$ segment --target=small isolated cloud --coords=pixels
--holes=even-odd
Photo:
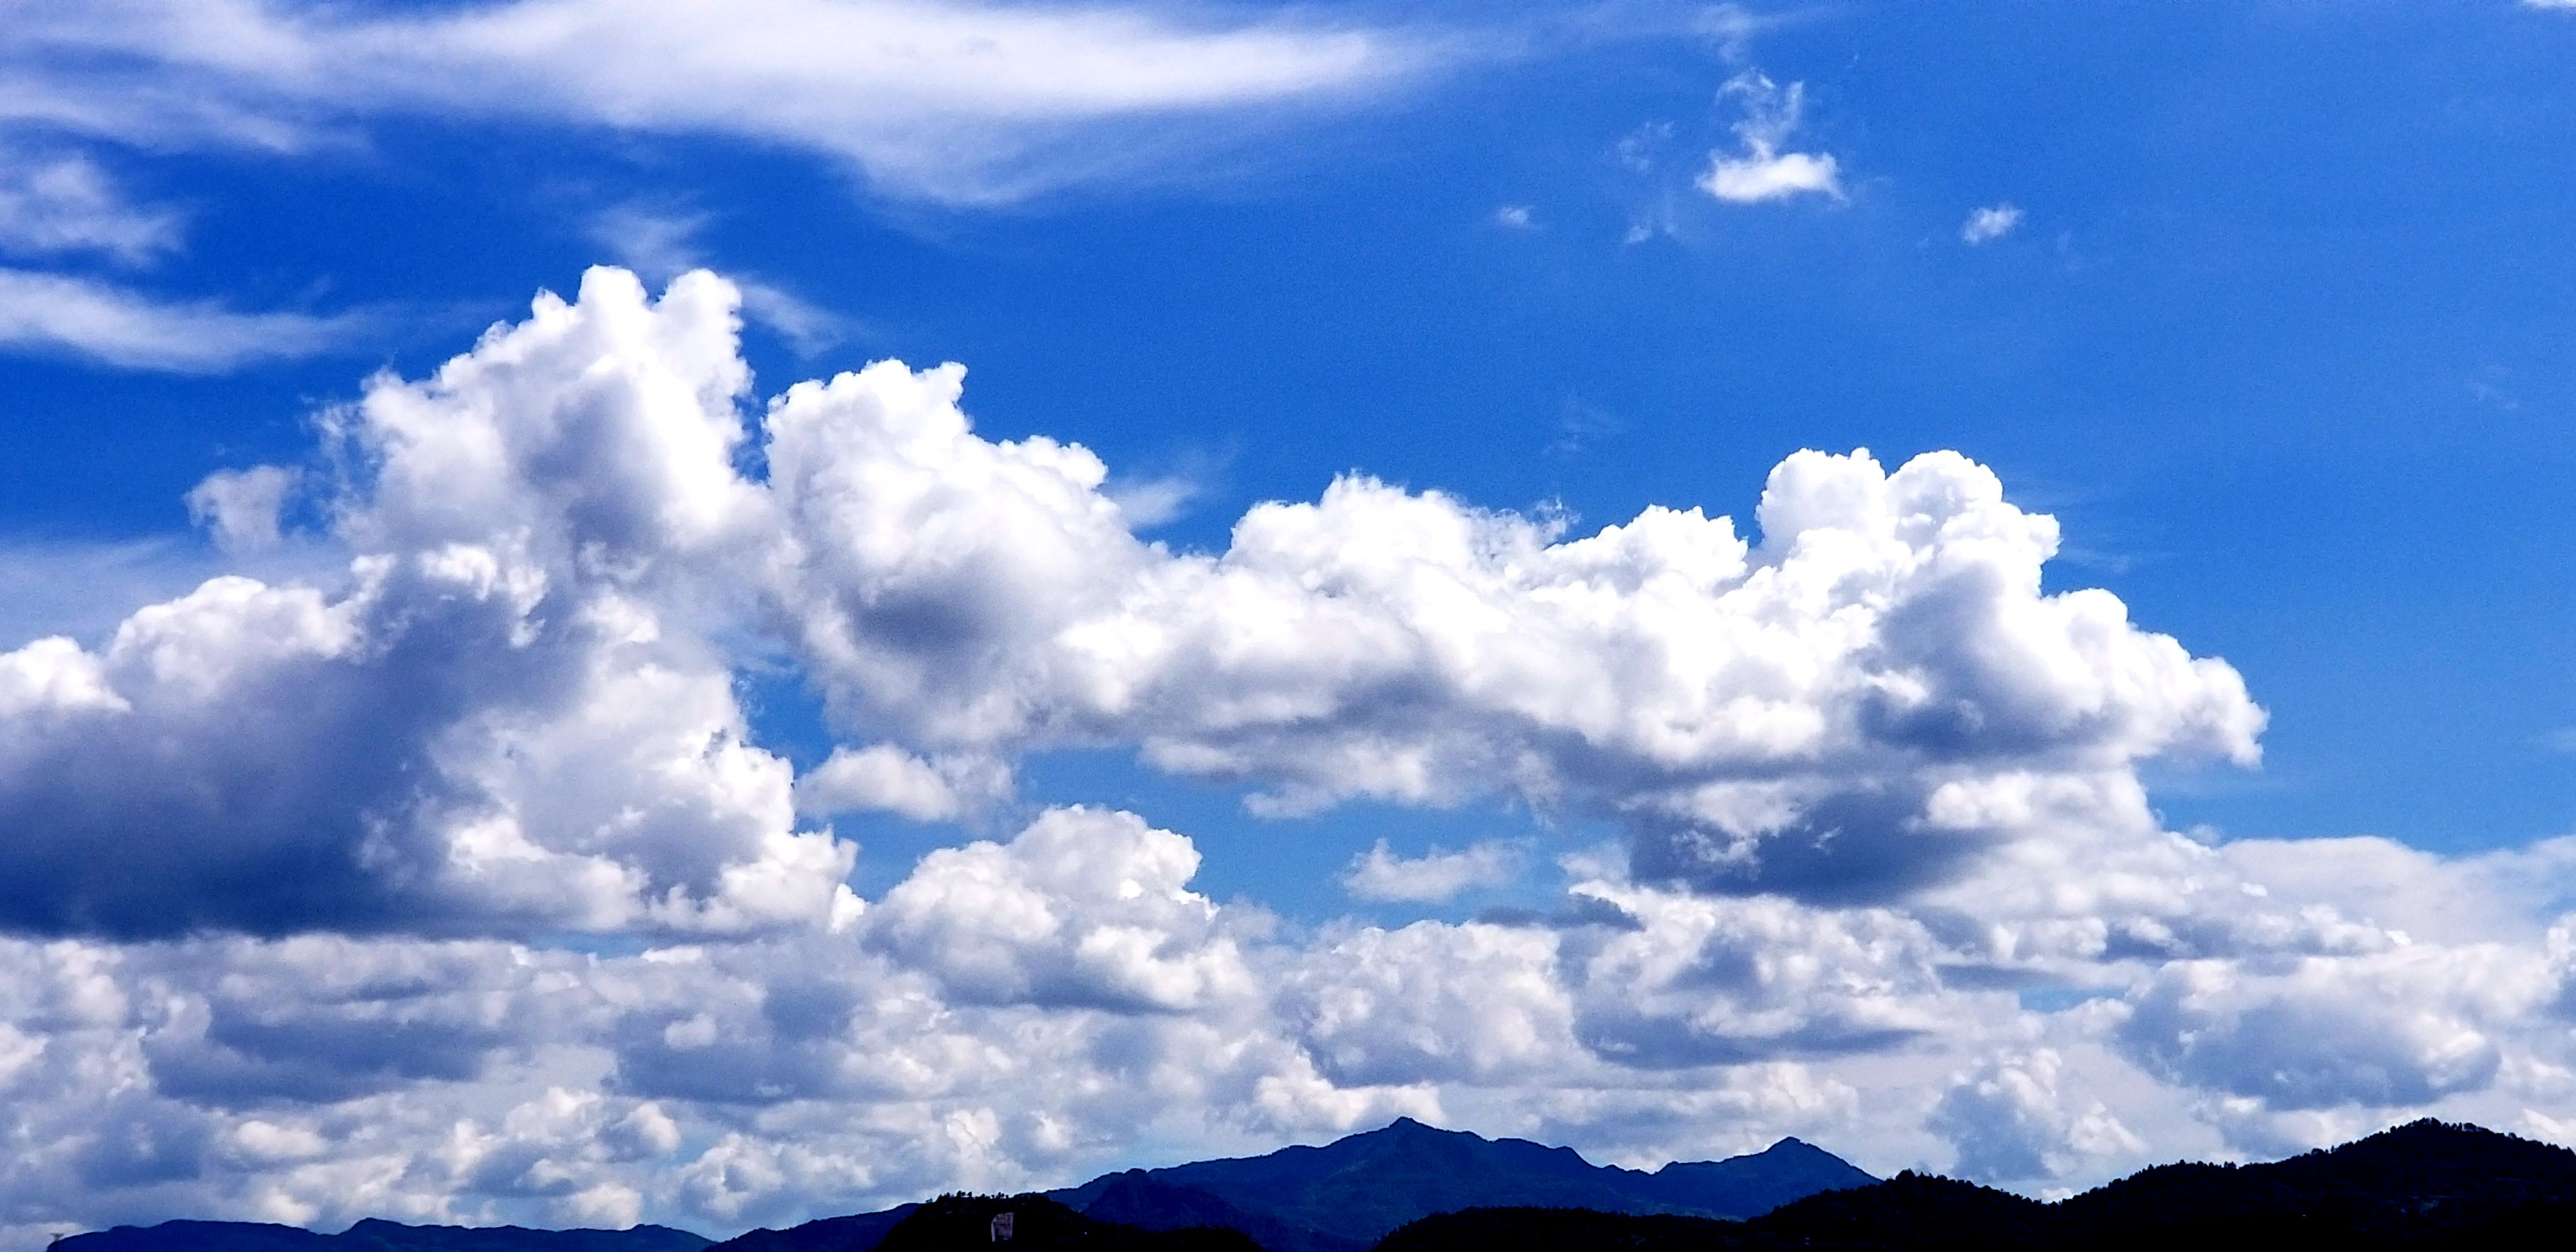
[[[2024,218],[2024,211],[2008,202],[1975,209],[1970,213],[1960,229],[1961,241],[1971,246],[1980,245],[2001,238],[2015,230]]]
[[[191,517],[208,529],[227,552],[258,551],[275,546],[281,539],[280,515],[301,475],[290,469],[269,464],[238,471],[219,471],[207,477],[185,497]]]
[[[216,373],[263,361],[311,357],[337,346],[372,320],[358,314],[320,315],[288,312],[244,313],[210,302],[164,302],[125,288],[79,277],[0,268],[0,348],[59,353],[126,368],[181,373]]]
[[[1696,182],[1709,195],[1731,203],[1762,203],[1811,193],[1842,199],[1838,164],[1833,155],[1779,150],[1801,122],[1804,107],[1802,82],[1793,82],[1784,89],[1757,71],[1748,71],[1727,82],[1721,95],[1741,101],[1746,115],[1732,129],[1743,147],[1737,154],[1713,153],[1710,166]]]
[[[1354,858],[1342,879],[1345,888],[1356,898],[1372,901],[1443,902],[1467,890],[1505,885],[1518,875],[1524,862],[1524,851],[1517,843],[1484,840],[1456,852],[1435,846],[1419,858],[1404,858],[1393,853],[1387,841],[1380,838],[1368,852]]]
[[[1506,205],[1495,210],[1494,219],[1498,224],[1507,228],[1522,230],[1536,229],[1531,208],[1525,205]]]
[[[1714,197],[1736,203],[1758,203],[1812,192],[1840,197],[1836,162],[1832,156],[1801,153],[1776,154],[1757,146],[1744,158],[1719,158],[1699,182]]]
[[[2529,8],[2555,10],[2576,10],[2576,0],[2523,0],[2524,6]]]

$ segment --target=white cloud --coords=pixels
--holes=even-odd
[[[1511,1085],[1551,1073],[1566,1081],[1599,1066],[1576,1039],[1574,995],[1557,976],[1560,939],[1548,930],[1471,923],[1461,926],[1424,922],[1391,931],[1367,926],[1327,937],[1298,962],[1282,997],[1304,1050],[1321,1074],[1337,1085],[1365,1087],[1418,1084]]]
[[[2065,1089],[2063,1057],[2054,1049],[2040,1048],[2025,1054],[1997,1056],[1971,1074],[1960,1077],[1944,1092],[1929,1125],[1957,1145],[1956,1169],[1969,1177],[1998,1181],[2051,1180],[2130,1162],[2146,1154],[2147,1144],[2118,1120],[2098,1098]]]
[[[1524,205],[1505,205],[1496,210],[1494,216],[1496,223],[1507,228],[1519,230],[1536,229],[1531,207]]]
[[[1164,525],[1186,514],[1190,507],[1205,490],[1204,484],[1188,471],[1106,484],[1104,491],[1117,506],[1132,530],[1143,531]]]
[[[618,1212],[720,1231],[876,1206],[946,1188],[1051,1186],[1116,1163],[1141,1135],[1193,1156],[1345,1131],[1402,1112],[1573,1142],[1637,1164],[1799,1133],[1886,1170],[1951,1146],[1971,1176],[2053,1188],[2234,1141],[2273,1151],[2404,1119],[2406,1106],[2269,1101],[2259,1092],[2347,1059],[2352,1076],[2430,1074],[2438,1112],[2498,1122],[2571,1110],[2563,1011],[2533,1006],[2563,980],[2565,940],[2511,954],[2459,945],[2421,980],[2331,982],[2330,965],[2292,962],[2317,991],[2300,1030],[2247,1044],[2243,988],[2283,962],[2245,948],[2230,985],[2206,979],[2214,959],[2174,965],[2137,995],[2043,1017],[1945,971],[1966,955],[1952,910],[1842,910],[1587,881],[1578,896],[1619,910],[1579,924],[1348,926],[1296,939],[1189,889],[1196,848],[1125,813],[1058,809],[1011,838],[933,853],[844,933],[816,929],[611,958],[482,941],[203,938],[137,947],[0,940],[0,1077],[25,1145],[0,1172],[0,1189],[26,1221],[190,1214],[283,1217],[325,1226],[376,1213],[418,1220],[572,1222],[619,1195]],[[2438,1031],[2384,1033],[2390,1013],[2445,1013],[2503,1059],[2460,1069]],[[2502,958],[2530,969],[2503,982],[2475,971]],[[2168,1067],[2158,1047],[2202,1069],[2175,1086]],[[1971,926],[2014,924],[2007,908]],[[2466,995],[2437,989],[2465,971]]]
[[[1838,161],[1830,154],[1779,151],[1801,124],[1804,110],[1804,84],[1796,81],[1783,88],[1757,71],[1747,71],[1728,81],[1721,94],[1739,100],[1745,116],[1732,128],[1742,148],[1736,153],[1712,152],[1709,166],[1699,177],[1696,185],[1713,197],[1733,203],[1762,203],[1811,193],[1842,200]]]
[[[716,11],[680,0],[527,0],[399,16],[272,0],[131,0],[107,7],[65,2],[29,5],[0,40],[0,80],[20,119],[139,143],[220,140],[286,147],[320,141],[334,125],[379,114],[531,119],[643,132],[723,134],[809,150],[852,161],[879,187],[897,194],[961,202],[1005,200],[1130,169],[1152,144],[1088,141],[1084,131],[1339,98],[1384,85],[1417,69],[1429,51],[1389,32],[1272,19],[1223,25],[1183,22],[1137,6],[999,7],[932,0],[747,0]]]
[[[1233,937],[1220,926],[1214,903],[1186,889],[1200,862],[1188,838],[1151,828],[1132,814],[1086,809],[1050,809],[1005,845],[982,841],[931,853],[869,913],[865,940],[935,974],[953,998],[974,1002],[1089,1004],[1135,1009],[1182,1010],[1212,1000],[1247,998],[1256,986]]]
[[[2232,669],[2134,625],[2109,593],[2042,589],[2058,530],[1966,457],[1794,454],[1771,472],[1750,524],[1664,507],[1592,533],[1359,477],[1247,512],[1218,553],[1146,543],[1098,457],[1069,442],[983,439],[960,408],[962,370],[884,365],[791,389],[749,418],[733,288],[695,273],[661,295],[606,269],[418,381],[384,377],[324,418],[311,533],[173,594],[136,575],[142,607],[78,627],[40,623],[0,656],[0,1069],[14,1149],[0,1165],[6,1236],[190,1214],[342,1225],[362,1215],[473,1223],[662,1220],[722,1232],[939,1193],[1055,1185],[1156,1151],[1212,1156],[1338,1133],[1401,1112],[1564,1141],[1638,1165],[1800,1134],[1881,1171],[1936,1160],[2037,1190],[2079,1185],[2160,1155],[2270,1151],[2430,1113],[2517,1127],[2576,1123],[2576,839],[2448,859],[2380,840],[2196,842],[2162,828],[2139,776],[2142,762],[2193,755],[2252,763],[2263,718]],[[998,824],[1024,753],[1131,747],[1149,766],[1242,785],[1279,813],[1359,799],[1423,806],[1494,794],[1611,825],[1621,844],[1565,859],[1561,897],[1465,923],[1287,925],[1199,886],[1200,848],[1141,814],[1057,807],[927,856],[873,902],[845,886],[860,849],[800,820],[854,807]],[[803,779],[755,739],[734,688],[752,666],[811,682],[844,744]],[[1509,844],[1404,859],[1381,843],[1351,867],[1354,890],[1425,899],[1503,877]],[[264,541],[277,477],[235,470],[199,500],[212,524]]]
[[[172,211],[139,208],[126,202],[97,163],[82,155],[41,156],[0,147],[0,250],[44,255],[90,251],[130,265],[145,262],[178,246],[181,226],[179,215]]]
[[[16,926],[161,934],[201,927],[477,930],[534,926],[736,928],[839,917],[851,900],[839,883],[855,851],[825,834],[794,829],[787,763],[750,744],[727,667],[687,625],[691,554],[719,563],[759,498],[725,460],[741,430],[730,404],[745,375],[731,349],[732,293],[705,278],[680,283],[658,309],[635,297],[615,318],[580,317],[558,302],[422,385],[379,380],[360,404],[331,418],[340,464],[357,468],[334,512],[339,538],[357,552],[337,586],[275,585],[232,575],[133,614],[88,658],[123,708],[56,708],[0,737],[0,792],[9,798],[11,882],[0,915]],[[112,864],[80,853],[84,841],[143,823],[160,832]],[[623,379],[588,371],[603,353],[624,353],[641,373]],[[691,356],[693,321],[713,329],[717,353]]]
[[[1756,142],[1740,157],[1717,156],[1698,184],[1713,197],[1737,203],[1756,203],[1818,192],[1839,199],[1841,195],[1836,159],[1829,154],[1777,153]]]
[[[842,725],[932,752],[1009,753],[1047,745],[1130,741],[1165,770],[1254,782],[1261,812],[1305,812],[1354,797],[1433,804],[1496,791],[1625,823],[1652,872],[1743,889],[1869,893],[1912,873],[1944,874],[1981,854],[1997,824],[1966,807],[1923,834],[1933,796],[1975,777],[2088,771],[2169,752],[2251,759],[2261,718],[2232,671],[2133,627],[2105,592],[2038,595],[2038,567],[2056,547],[2054,523],[2013,509],[1984,469],[1944,453],[1889,473],[1867,458],[1799,454],[1776,470],[1761,507],[1762,547],[1746,545],[1727,519],[1657,508],[1582,540],[1561,539],[1547,523],[1349,477],[1311,504],[1263,504],[1244,516],[1224,554],[1174,554],[1137,541],[1101,487],[1107,469],[1086,450],[1040,438],[998,445],[975,437],[957,403],[962,371],[881,365],[785,395],[769,413],[771,490],[793,539],[775,586],[813,675]]]
[[[1009,769],[991,760],[968,757],[926,761],[889,744],[877,744],[860,749],[836,748],[827,760],[796,782],[796,798],[799,811],[820,815],[863,810],[890,811],[922,822],[951,820],[978,810],[1010,792]]]
[[[1967,244],[1973,246],[2004,237],[2017,228],[2024,216],[2023,210],[2007,202],[1995,205],[1977,208],[1968,215],[1960,230],[1960,239]]]
[[[1468,890],[1505,885],[1518,876],[1525,859],[1521,845],[1502,841],[1484,841],[1455,852],[1435,846],[1418,859],[1394,855],[1385,839],[1379,839],[1369,851],[1354,859],[1341,880],[1351,895],[1364,900],[1442,902]]]
[[[138,615],[100,657],[136,715],[30,744],[26,769],[70,752],[92,761],[254,708],[327,738],[380,702],[418,720],[376,737],[367,759],[317,755],[308,803],[347,802],[360,812],[299,827],[325,842],[371,829],[376,864],[419,856],[404,881],[507,894],[572,875],[503,911],[622,926],[654,899],[755,889],[718,865],[830,868],[827,837],[792,834],[776,759],[748,743],[728,685],[715,606],[760,604],[745,628],[779,623],[838,726],[884,749],[844,758],[807,787],[809,811],[854,802],[943,817],[962,808],[893,753],[995,769],[1032,748],[1129,742],[1164,770],[1252,782],[1261,811],[1300,812],[1355,798],[1434,804],[1495,792],[1624,824],[1641,874],[1718,889],[1866,899],[1960,874],[2002,846],[2036,797],[2152,756],[2206,754],[2251,761],[2261,718],[2232,670],[2133,627],[2106,592],[2039,593],[2055,523],[2010,506],[1990,472],[1946,453],[1888,472],[1865,456],[1793,456],[1771,476],[1750,546],[1727,519],[1659,508],[1580,540],[1536,520],[1349,477],[1312,503],[1255,507],[1222,554],[1177,553],[1139,540],[1098,459],[1075,444],[979,439],[957,405],[963,371],[887,364],[788,391],[764,417],[766,482],[742,477],[733,290],[706,275],[683,277],[657,306],[622,272],[595,271],[576,306],[554,300],[421,384],[381,381],[330,425],[346,466],[334,531],[357,559],[337,591],[232,580]],[[641,812],[617,780],[688,776],[667,818],[606,817]],[[532,787],[579,761],[599,784],[570,810]],[[315,622],[312,647],[261,640],[270,620]],[[327,776],[371,764],[405,800]],[[657,724],[673,737],[647,752],[615,740]],[[427,681],[444,704],[393,699]],[[354,704],[309,699],[338,686]]]
[[[2161,969],[2124,1028],[2125,1043],[2152,1070],[2200,1087],[2261,1100],[2268,1109],[2296,1111],[2355,1105],[2378,1107],[2424,1106],[2448,1094],[2483,1089],[2497,1080],[2503,1055],[2487,1024],[2531,1018],[2558,992],[2559,974],[2538,949],[2440,948],[2399,945],[2375,953],[2306,955],[2278,972],[2221,960],[2178,961]]]
[[[227,551],[256,551],[275,546],[281,540],[280,515],[301,475],[285,467],[263,465],[237,471],[218,471],[205,479],[185,497],[192,518],[208,528]]]
[[[66,354],[126,368],[187,373],[220,372],[264,361],[308,357],[336,348],[370,323],[358,315],[321,316],[287,312],[243,313],[209,302],[167,303],[124,288],[84,278],[0,268],[0,348]]]

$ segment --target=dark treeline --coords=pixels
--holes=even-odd
[[[1486,1208],[1438,1215],[1407,1225],[1380,1242],[1377,1252],[1573,1252],[1770,1252],[1774,1249],[1913,1250],[1984,1249],[2151,1249],[2208,1252],[2240,1246],[2418,1249],[2505,1249],[2567,1246],[2576,1236],[2576,1152],[2490,1131],[2426,1120],[2336,1148],[2264,1165],[2162,1165],[2054,1204],[1943,1177],[1907,1173],[1868,1186],[1813,1195],[1747,1221],[1611,1214],[1565,1209]]]

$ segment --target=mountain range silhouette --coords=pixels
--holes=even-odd
[[[1818,1147],[1788,1138],[1761,1152],[1717,1161],[1677,1162],[1649,1172],[1592,1164],[1570,1149],[1438,1129],[1407,1119],[1323,1146],[1104,1175],[1074,1188],[1015,1196],[946,1196],[924,1203],[748,1233],[720,1244],[660,1225],[617,1231],[409,1226],[370,1219],[334,1236],[273,1224],[178,1221],[71,1236],[55,1252],[945,1252],[995,1248],[995,1216],[1011,1214],[1011,1252],[1571,1252],[1770,1252],[1774,1249],[2140,1249],[2265,1240],[2366,1248],[2476,1248],[2554,1245],[2576,1226],[2576,1152],[2480,1128],[2423,1120],[2341,1146],[2262,1165],[2160,1165],[2051,1205],[1968,1182],[1910,1172],[1882,1182]]]

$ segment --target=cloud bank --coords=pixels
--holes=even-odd
[[[2256,762],[2264,716],[2234,669],[2136,625],[2109,592],[2043,588],[2059,532],[1967,457],[1796,453],[1771,472],[1749,521],[1661,506],[1593,532],[1358,476],[1246,512],[1220,552],[1152,543],[1079,444],[983,438],[962,408],[964,370],[885,362],[756,401],[737,347],[739,292],[701,272],[655,296],[606,268],[421,379],[381,378],[323,421],[309,464],[228,470],[196,493],[198,513],[242,552],[285,541],[336,553],[336,573],[217,577],[93,634],[16,641],[0,658],[0,1082],[12,1144],[0,1181],[9,1236],[173,1215],[614,1224],[648,1218],[720,1232],[967,1188],[1054,1185],[1156,1149],[1181,1157],[1329,1136],[1400,1114],[1565,1142],[1622,1163],[1725,1154],[1795,1132],[1883,1170],[1921,1164],[2047,1191],[2184,1153],[2271,1152],[2431,1111],[2550,1136],[2572,1118],[2570,841],[2447,861],[2379,839],[2208,844],[2163,829],[2139,776],[2149,761]],[[1238,787],[1283,839],[1316,837],[1295,817],[1352,801],[1415,807],[1498,799],[1617,839],[1606,846],[1359,854],[1349,886],[1377,901],[1428,900],[1496,884],[1551,902],[1455,922],[1290,924],[1198,889],[1198,845],[1143,813],[1017,804],[1010,777],[1029,756],[1067,748],[1133,752],[1150,768]],[[836,750],[804,775],[753,733],[738,687],[750,672],[793,674],[818,696]],[[962,825],[873,900],[847,886],[862,850],[829,822],[863,809]]]

